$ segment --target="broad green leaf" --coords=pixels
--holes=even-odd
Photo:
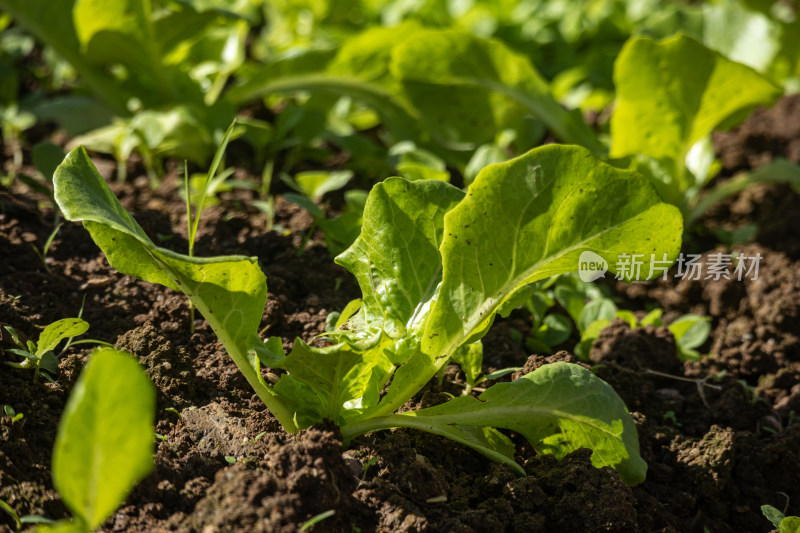
[[[560,305],[565,309],[576,324],[578,324],[581,313],[586,303],[586,299],[585,295],[569,285],[563,284],[558,284],[554,290],[554,296]]]
[[[497,133],[507,128],[520,128],[520,119],[531,115],[540,120],[563,141],[583,145],[598,153],[605,151],[577,112],[567,112],[553,97],[546,82],[524,56],[514,52],[498,41],[482,39],[466,33],[451,31],[431,32],[422,33],[403,41],[392,49],[391,70],[392,76],[401,82],[406,96],[420,112],[420,116],[432,135],[445,143],[472,147],[493,141]]]
[[[0,8],[12,15],[15,21],[31,32],[42,42],[54,48],[57,53],[68,61],[76,68],[85,84],[104,99],[118,113],[127,113],[126,105],[132,94],[125,86],[121,85],[102,69],[92,64],[81,52],[81,46],[74,27],[72,14],[75,0],[61,0],[57,2],[50,0],[0,0]]]
[[[54,349],[61,340],[83,334],[89,329],[89,324],[85,321],[79,318],[65,318],[52,323],[45,328],[39,336],[35,356],[40,357],[46,352]]]
[[[533,354],[548,354],[552,353],[552,349],[549,345],[544,342],[539,340],[534,337],[529,337],[525,339],[525,347]]]
[[[54,96],[33,106],[32,111],[40,121],[52,121],[58,123],[67,133],[71,137],[99,128],[110,123],[113,119],[113,113],[103,102],[88,96],[76,94],[68,94],[60,96]],[[63,150],[58,162],[63,161],[64,155]],[[52,179],[53,172],[49,172],[49,179]],[[42,170],[37,163],[37,169]]]
[[[58,359],[52,351],[45,351],[41,356],[39,363],[39,368],[45,371],[54,376],[58,374]]]
[[[617,90],[617,102],[611,121],[611,157],[643,155],[661,161],[675,178],[672,187],[678,191],[670,201],[677,203],[684,191],[694,184],[685,179],[685,160],[692,146],[718,128],[732,126],[757,105],[770,105],[782,94],[779,88],[749,67],[727,59],[687,36],[680,35],[658,42],[642,37],[632,38],[626,43],[615,62],[614,79]]]
[[[426,330],[425,352],[437,356],[452,352],[451,346],[481,327],[500,305],[526,284],[558,274],[577,270],[580,253],[589,250],[607,259],[611,272],[616,272],[616,257],[622,254],[645,254],[666,252],[670,259],[677,257],[680,242],[681,218],[678,209],[660,202],[654,190],[641,176],[609,166],[597,160],[585,149],[573,146],[550,145],[532,150],[528,154],[505,163],[487,167],[470,187],[467,198],[445,216],[444,239],[440,249],[443,260],[443,283]]]
[[[349,409],[360,409],[362,405],[376,404],[382,388],[388,377],[392,365],[384,354],[381,346],[365,351],[358,351],[344,343],[323,348],[315,348],[297,339],[290,354],[282,361],[280,367],[288,371],[288,377],[282,377],[281,382],[287,379],[300,381],[309,386],[318,398],[321,409],[319,421],[326,418],[340,424],[347,418],[347,414],[341,411]],[[310,413],[304,412],[302,402],[294,402],[300,413],[310,418]],[[276,389],[280,393],[286,385],[280,386],[280,381]],[[291,402],[292,397],[286,399]]]
[[[710,318],[692,314],[688,314],[681,317],[670,324],[668,328],[675,338],[676,345],[679,357],[682,361],[691,360],[700,360],[701,354],[695,348],[701,346],[707,339],[711,330]]]
[[[637,324],[636,316],[632,311],[626,310],[618,310],[614,315],[615,318],[619,318],[626,322],[629,326],[632,329],[636,328]]]
[[[119,507],[135,484],[153,468],[155,400],[155,388],[135,359],[125,353],[106,348],[95,351],[74,387],[61,418],[53,455],[53,482],[71,513],[85,524],[88,530],[95,530]]]
[[[418,137],[418,118],[415,110],[391,91],[377,84],[363,81],[352,77],[332,75],[327,73],[308,73],[276,78],[257,75],[226,92],[226,99],[232,103],[243,104],[272,93],[294,93],[300,91],[321,92],[350,97],[371,107],[380,115],[384,123],[397,139],[413,139]]]
[[[252,333],[257,330],[266,300],[266,281],[256,259],[238,256],[222,257],[208,259],[185,256],[154,245],[134,219],[121,205],[97,171],[83,148],[79,147],[71,152],[55,174],[55,197],[66,218],[73,221],[82,221],[113,267],[123,273],[148,281],[186,292],[221,339],[226,338],[246,353],[251,347]]]
[[[32,150],[32,156],[33,162],[36,168],[45,178],[48,182],[52,182],[54,171],[64,159],[65,155],[61,147],[49,142],[43,142],[35,145]]]
[[[473,182],[475,178],[482,169],[491,164],[500,163],[507,160],[508,156],[503,148],[494,144],[483,144],[477,148],[464,169],[464,181],[467,186]]]
[[[390,73],[390,68],[393,48],[403,41],[416,38],[421,33],[431,31],[422,27],[414,21],[408,21],[395,26],[370,28],[358,35],[346,40],[342,45],[335,57],[327,67],[327,71],[333,75],[339,75],[352,76],[365,81],[377,83],[386,87],[391,87],[395,82]]]
[[[232,256],[209,258],[188,257],[154,245],[134,219],[120,204],[94,166],[83,147],[73,149],[56,171],[54,181],[55,199],[67,219],[82,222],[113,267],[123,273],[184,292],[205,318],[250,384],[285,427],[293,428],[291,419],[273,399],[272,393],[259,373],[259,361],[256,355],[254,342],[266,301],[267,287],[265,277],[255,257]]]
[[[463,444],[472,448],[494,461],[508,464],[518,475],[524,476],[526,472],[519,464],[514,461],[514,444],[509,438],[494,428],[487,426],[447,424],[441,423],[437,420],[403,415],[393,415],[372,419],[342,428],[342,435],[346,446],[353,438],[361,434],[377,430],[399,427],[407,427],[439,435]]]
[[[609,319],[605,318],[599,318],[599,319],[591,323],[582,333],[580,342],[575,347],[574,351],[583,361],[591,361],[589,356],[593,342],[598,338],[603,329],[604,329],[611,323]]]
[[[581,252],[591,251],[605,258],[612,271],[616,272],[616,258],[622,254],[666,254],[671,261],[677,257],[682,229],[680,212],[674,207],[660,202],[657,194],[643,176],[607,165],[594,158],[588,150],[574,146],[549,145],[535,149],[517,159],[485,168],[470,187],[467,197],[445,215],[443,239],[440,247],[443,263],[442,284],[425,326],[422,347],[407,364],[399,369],[378,413],[389,414],[426,383],[462,343],[476,340],[485,332],[499,307],[526,284],[558,274],[577,270]]]
[[[424,312],[422,308],[433,296],[441,279],[441,257],[439,251],[443,238],[445,213],[452,209],[463,197],[464,193],[455,187],[437,180],[410,181],[400,178],[390,178],[375,186],[369,195],[364,213],[361,234],[350,248],[336,258],[336,262],[349,270],[357,279],[363,294],[362,312],[367,329],[383,329],[389,337],[398,338],[405,336],[414,316]]]
[[[82,54],[95,64],[111,63],[121,59],[126,63],[148,71],[152,61],[161,61],[151,55],[155,52],[154,41],[155,36],[150,34],[151,26],[150,18],[152,14],[149,10],[150,3],[139,0],[76,0],[72,15],[76,34],[81,47]]]
[[[446,169],[446,162],[429,151],[419,148],[412,141],[404,141],[391,146],[388,151],[389,161],[402,176],[412,181],[424,179],[434,179],[449,182],[450,176]]]
[[[440,424],[476,425],[499,427],[512,430],[525,436],[538,452],[552,454],[559,458],[581,447],[593,449],[592,462],[596,467],[609,466],[615,468],[626,483],[634,485],[644,480],[647,464],[640,458],[636,428],[622,401],[610,386],[579,365],[556,363],[543,366],[512,383],[499,383],[490,388],[477,399],[470,397],[460,397],[441,405],[405,414]]]
[[[434,407],[387,417],[393,425],[415,427],[424,430],[426,426],[439,429],[458,426],[498,427],[512,430],[524,436],[538,453],[555,455],[558,459],[579,448],[592,449],[592,463],[597,467],[609,466],[617,470],[625,484],[634,485],[644,481],[647,465],[640,457],[636,428],[622,401],[609,385],[581,366],[559,362],[543,366],[511,383],[500,383],[493,386],[478,397],[463,396]],[[413,423],[404,422],[403,418],[413,419]]]

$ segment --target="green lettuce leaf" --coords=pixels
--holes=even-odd
[[[555,455],[558,459],[579,448],[589,448],[593,451],[592,462],[596,467],[610,466],[618,471],[623,481],[632,486],[644,481],[647,465],[640,457],[636,428],[622,401],[609,385],[581,366],[564,363],[555,363],[543,366],[511,383],[499,383],[489,388],[478,398],[463,396],[434,407],[393,416],[394,422],[401,417],[408,417],[435,426],[491,426],[509,429],[521,434],[530,442],[538,453]]]
[[[40,334],[36,345],[37,347],[35,355],[40,357],[50,350],[54,350],[60,341],[66,338],[74,337],[85,333],[89,328],[89,324],[85,321],[79,318],[65,318],[52,323],[46,327]]]
[[[441,280],[442,270],[439,248],[443,240],[444,217],[465,195],[460,189],[438,180],[409,181],[401,178],[390,178],[374,186],[368,198],[364,213],[361,233],[352,246],[336,258],[336,262],[349,270],[357,279],[363,294],[362,315],[366,330],[373,333],[382,330],[391,338],[399,339],[406,336],[416,313],[422,312],[422,306],[432,298]]]
[[[361,412],[362,405],[373,405],[377,402],[382,388],[390,374],[392,364],[383,352],[383,345],[362,352],[346,344],[341,344],[320,348],[312,347],[297,338],[290,354],[281,362],[280,367],[288,371],[276,385],[275,390],[285,398],[285,402],[304,422],[303,426],[329,419],[339,424]]]
[[[95,168],[84,149],[79,147],[71,151],[55,173],[54,180],[55,199],[67,220],[82,222],[113,267],[123,273],[185,293],[207,321],[249,382],[277,418],[289,428],[294,428],[291,418],[266,384],[259,372],[260,363],[255,351],[256,343],[261,342],[256,335],[266,301],[267,290],[266,279],[255,257],[232,256],[209,258],[190,257],[156,246],[119,202]]]
[[[130,491],[153,467],[155,400],[155,388],[135,359],[125,353],[106,348],[95,351],[74,387],[61,418],[53,455],[53,478],[54,484],[68,508],[85,526],[84,531],[92,531],[99,527],[125,499]]]
[[[666,171],[668,182],[661,189],[666,200],[676,205],[681,203],[684,193],[695,185],[687,174],[686,161],[692,147],[716,129],[731,127],[743,119],[755,106],[772,104],[781,94],[780,88],[751,68],[728,59],[687,36],[679,35],[659,42],[644,37],[632,38],[625,45],[615,63],[614,79],[617,90],[616,106],[611,119],[612,142],[610,156],[616,158],[642,155],[656,160]]]
[[[426,383],[461,344],[475,340],[484,334],[500,306],[527,284],[558,274],[577,270],[581,252],[590,251],[605,259],[611,272],[616,272],[624,279],[643,279],[654,276],[645,265],[639,273],[618,270],[617,258],[623,254],[640,254],[647,261],[652,253],[660,261],[664,255],[673,262],[679,251],[682,226],[680,211],[660,201],[656,192],[643,176],[601,163],[586,149],[574,146],[549,145],[535,149],[517,159],[485,168],[471,186],[466,198],[445,216],[444,235],[440,249],[443,261],[442,284],[424,325],[421,348],[395,374],[391,387],[374,414],[386,415],[394,411]]]
[[[492,141],[498,132],[509,127],[519,127],[521,118],[530,115],[541,120],[562,141],[584,145],[599,154],[605,151],[578,112],[568,112],[553,98],[548,85],[526,57],[514,52],[498,41],[484,39],[456,31],[416,33],[413,38],[404,40],[392,49],[391,73],[403,86],[405,95],[420,112],[420,116],[433,136],[448,144],[475,146]]]

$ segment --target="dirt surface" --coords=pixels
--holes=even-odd
[[[44,264],[31,247],[43,245],[52,229],[52,212],[37,205],[41,200],[17,188],[0,192],[0,322],[34,339],[44,324],[79,313],[92,325],[87,336],[109,342],[136,355],[158,388],[156,467],[104,526],[103,531],[296,531],[306,520],[332,509],[335,513],[313,527],[311,531],[692,531],[731,532],[771,530],[759,507],[766,503],[800,516],[800,301],[800,255],[795,192],[776,186],[758,186],[714,208],[706,220],[732,228],[753,222],[760,226],[754,241],[737,249],[763,256],[757,281],[670,280],[622,287],[627,302],[638,311],[655,302],[669,321],[686,311],[711,315],[714,327],[701,361],[682,363],[675,356],[675,342],[667,328],[636,328],[616,320],[593,345],[590,357],[596,373],[615,388],[633,414],[648,472],[645,483],[626,488],[614,470],[593,468],[588,450],[578,450],[562,460],[537,455],[519,438],[517,459],[529,475],[523,478],[454,442],[412,430],[399,430],[360,437],[345,451],[335,427],[318,426],[294,435],[286,434],[253,393],[208,327],[199,318],[191,335],[185,297],[114,272],[79,224],[65,224],[59,232]],[[323,331],[328,312],[340,310],[359,293],[351,275],[333,263],[318,233],[299,251],[312,222],[306,213],[278,197],[276,222],[288,232],[266,232],[264,215],[248,206],[248,192],[227,193],[222,204],[206,211],[196,249],[198,255],[242,254],[259,256],[268,280],[269,296],[261,326],[289,346],[297,335],[307,340]],[[50,456],[60,413],[90,349],[80,344],[62,354],[56,383],[33,383],[31,373],[0,366],[0,400],[26,415],[18,422],[0,416],[0,496],[21,514],[65,518],[66,511],[50,480]],[[786,98],[772,111],[756,113],[743,127],[715,138],[727,176],[778,156],[799,160],[800,99]],[[171,177],[153,192],[142,179],[113,188],[155,241],[179,251],[186,250],[185,217]],[[518,312],[497,323],[485,340],[486,371],[509,366],[524,367],[513,378],[555,361],[580,362],[565,351],[552,356],[529,354],[513,335],[530,331],[530,318]],[[431,384],[411,403],[431,406],[460,391],[458,367],[449,367],[442,390]],[[13,531],[9,516],[0,513],[0,531]],[[11,347],[9,337],[1,327],[0,348]],[[690,251],[708,254],[722,249],[711,246]]]

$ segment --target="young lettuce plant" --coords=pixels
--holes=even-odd
[[[784,160],[777,160],[768,165],[737,177],[709,190],[701,197],[699,193],[720,169],[715,160],[710,137],[713,131],[727,129],[741,122],[756,106],[773,104],[783,91],[771,81],[749,67],[726,58],[684,34],[657,42],[645,37],[632,38],[625,44],[614,65],[614,80],[617,90],[616,106],[611,119],[611,158],[630,158],[631,167],[650,176],[665,201],[680,207],[685,214],[687,228],[714,203],[757,182],[786,182],[800,188],[800,167]]]
[[[188,2],[163,3],[138,0],[66,0],[55,4],[45,0],[0,0],[0,8],[11,15],[17,25],[26,29],[70,63],[87,89],[98,98],[92,107],[104,115],[112,111],[116,118],[113,123],[84,134],[78,144],[92,145],[96,150],[113,154],[118,162],[118,176],[124,180],[126,159],[136,150],[141,154],[152,180],[160,173],[159,161],[166,154],[204,164],[213,151],[215,131],[223,130],[234,106],[222,98],[223,90],[233,72],[241,66],[245,58],[245,40],[250,26],[244,18],[211,5]],[[59,119],[85,125],[86,114],[77,116],[76,97],[67,97],[50,106]]]
[[[15,368],[34,370],[33,382],[37,381],[40,374],[52,383],[52,376],[58,375],[58,360],[54,350],[63,339],[71,339],[86,332],[89,328],[89,324],[80,318],[65,318],[49,324],[40,334],[36,342],[30,340],[23,342],[18,332],[10,326],[4,326],[18,348],[8,348],[6,351],[23,357],[22,362],[6,362],[6,364]]]
[[[100,527],[125,499],[130,491],[153,467],[155,400],[155,388],[136,360],[126,353],[103,347],[94,352],[74,387],[61,418],[53,452],[52,469],[53,483],[73,518],[38,527],[37,532],[87,533]]]
[[[516,132],[514,146],[531,147],[545,132],[531,118],[541,121],[560,141],[583,145],[599,155],[606,151],[577,111],[567,111],[553,96],[548,83],[525,55],[517,53],[499,40],[480,38],[463,31],[433,30],[411,22],[395,26],[371,28],[345,42],[324,68],[313,70],[298,68],[299,72],[280,73],[272,69],[262,69],[227,92],[228,99],[240,104],[268,94],[304,91],[329,93],[348,96],[373,108],[395,141],[413,141],[421,147],[448,157],[448,163],[463,166],[476,148],[490,142],[502,131],[510,129]]]
[[[622,401],[607,384],[580,366],[561,363],[543,366],[514,382],[495,384],[478,397],[464,396],[435,407],[395,415],[395,411],[422,389],[453,356],[481,338],[488,330],[496,314],[519,304],[515,294],[530,283],[577,269],[581,252],[590,250],[611,260],[621,253],[664,254],[674,261],[679,251],[682,222],[678,209],[662,202],[643,176],[601,163],[582,147],[553,145],[541,147],[508,162],[486,167],[466,192],[441,181],[391,178],[373,187],[366,204],[361,235],[336,261],[354,273],[363,293],[361,308],[347,322],[347,327],[327,334],[336,344],[317,349],[297,338],[290,354],[284,354],[279,337],[264,342],[256,335],[266,300],[266,281],[256,259],[238,256],[203,259],[181,255],[156,246],[118,202],[81,147],[73,150],[55,174],[55,198],[68,220],[81,221],[118,271],[185,292],[208,322],[258,395],[285,428],[291,432],[328,419],[340,425],[345,442],[370,431],[395,427],[414,427],[456,440],[525,474],[515,461],[512,441],[495,428],[510,429],[526,437],[537,451],[562,456],[582,446],[593,449],[592,464],[616,468],[625,482],[633,484],[643,481],[647,467],[639,455],[636,429]],[[259,372],[262,365],[285,371],[273,388],[269,387]]]

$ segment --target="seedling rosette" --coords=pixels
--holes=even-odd
[[[209,258],[188,257],[156,246],[118,202],[81,147],[73,150],[55,173],[55,198],[68,220],[82,221],[113,267],[126,274],[185,292],[205,318],[260,398],[289,432],[329,419],[338,424],[346,443],[364,433],[392,427],[411,427],[442,435],[464,444],[525,474],[515,461],[513,443],[496,428],[510,429],[526,437],[537,451],[561,457],[578,448],[591,448],[594,466],[613,466],[628,485],[643,481],[647,467],[639,455],[636,428],[623,403],[610,386],[582,367],[563,363],[547,365],[511,383],[497,383],[478,397],[464,396],[435,407],[395,415],[395,411],[421,390],[451,358],[479,342],[499,312],[503,316],[519,305],[525,285],[559,274],[577,270],[581,253],[588,250],[606,259],[612,272],[619,254],[665,254],[673,262],[678,254],[683,223],[678,208],[661,202],[655,190],[642,175],[603,164],[582,147],[551,145],[537,148],[518,158],[483,169],[466,193],[442,181],[390,178],[372,188],[365,207],[361,234],[353,245],[336,259],[356,277],[363,293],[357,312],[352,307],[335,331],[327,333],[333,344],[318,349],[297,338],[289,355],[283,352],[281,338],[264,341],[256,335],[266,301],[266,280],[256,258],[236,256]],[[261,374],[261,365],[283,372],[274,387],[267,385]]]

